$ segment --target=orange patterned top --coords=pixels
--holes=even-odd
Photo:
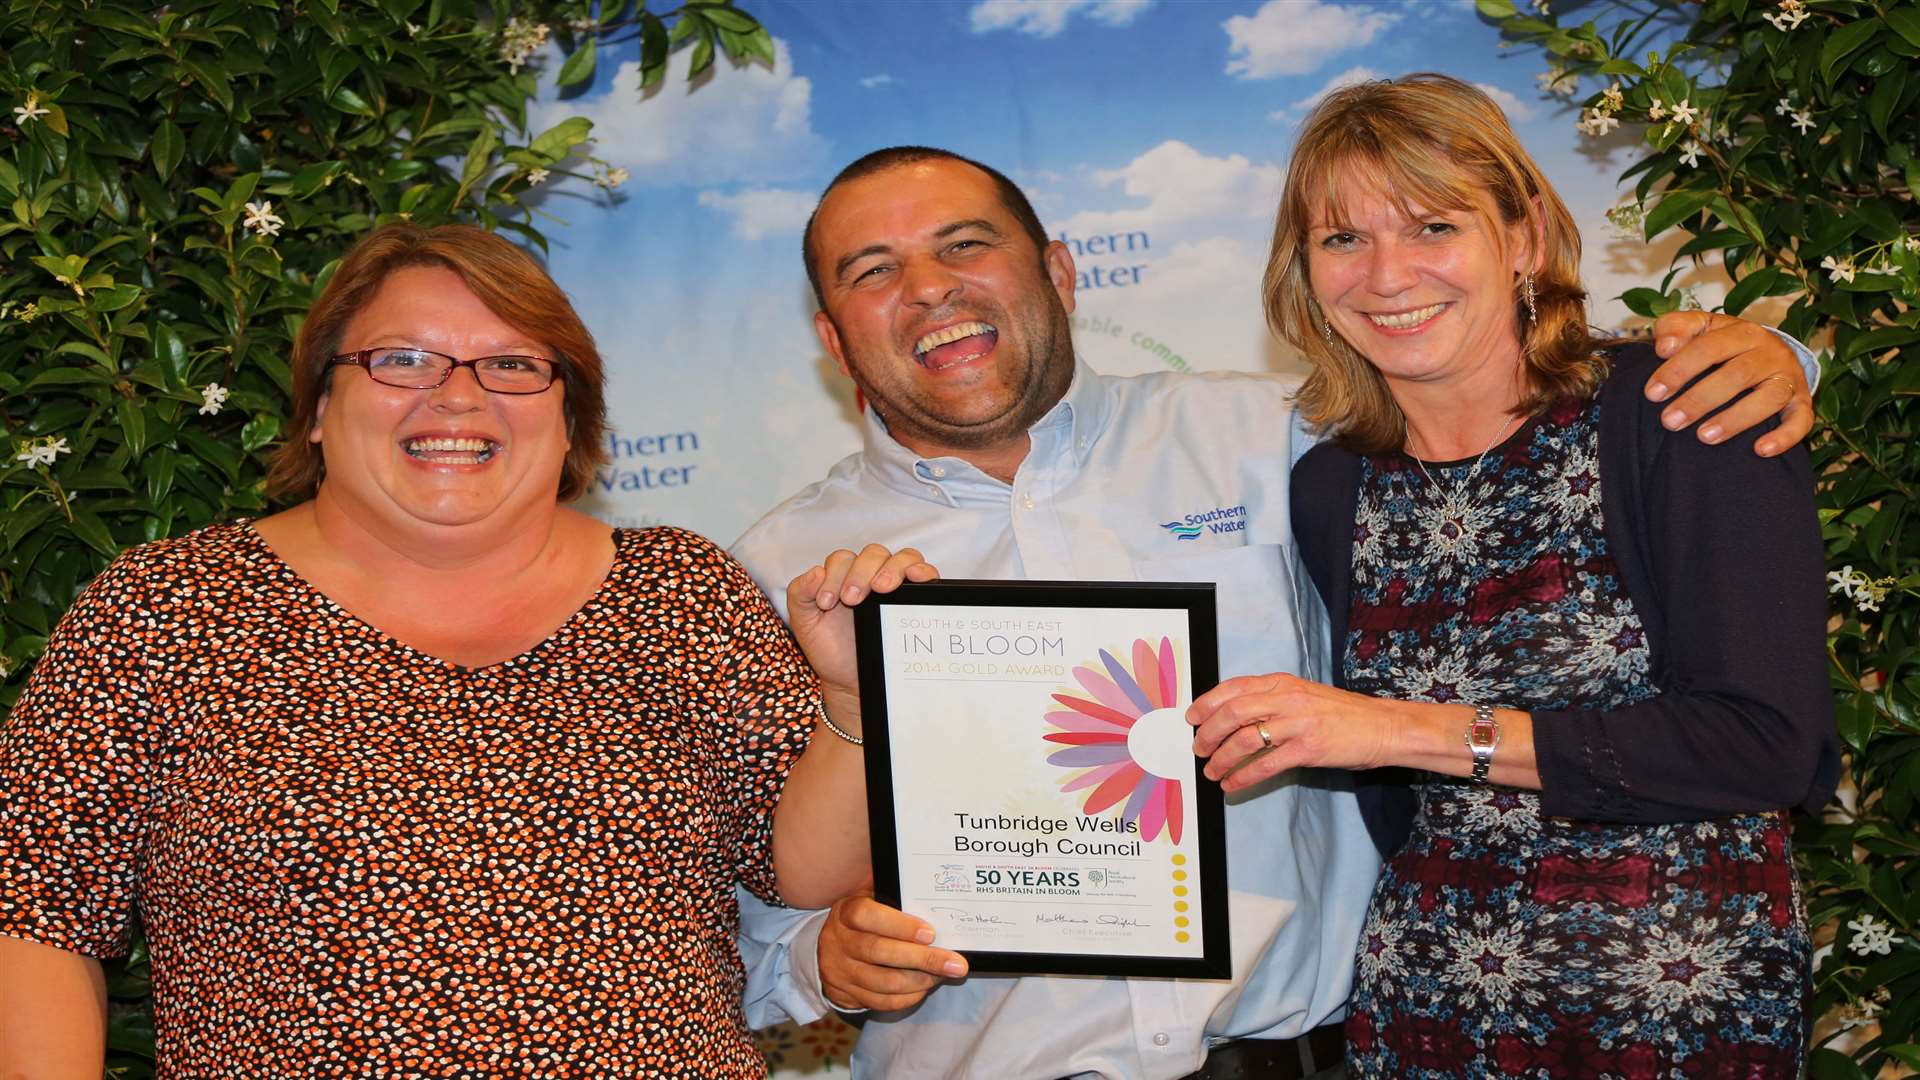
[[[136,905],[149,933],[162,1076],[239,1078],[293,1075],[476,1076],[545,1075],[760,1077],[766,1071],[743,1023],[734,884],[773,900],[772,815],[784,777],[807,743],[819,699],[814,677],[772,609],[747,574],[711,543],[680,530],[617,531],[615,564],[599,592],[551,636],[514,660],[468,670],[412,650],[341,609],[300,578],[243,522],[128,550],[88,588],[60,625],[0,737],[0,932],[93,956],[122,955]]]

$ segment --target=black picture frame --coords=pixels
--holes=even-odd
[[[952,579],[903,585],[891,593],[875,594],[853,609],[865,740],[865,770],[876,899],[899,908],[902,900],[897,791],[892,772],[895,740],[911,738],[911,721],[890,710],[882,631],[883,610],[891,607],[1069,609],[1164,609],[1186,611],[1189,638],[1187,682],[1195,698],[1219,683],[1216,587],[1210,582],[1085,582],[1042,580],[1004,581]],[[961,949],[974,972],[1214,979],[1232,978],[1223,794],[1218,783],[1203,776],[1201,759],[1195,759],[1192,775],[1197,863],[1192,875],[1198,891],[1201,947],[1199,956],[1120,955],[1066,951],[1004,951]]]

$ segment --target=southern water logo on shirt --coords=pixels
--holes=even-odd
[[[1230,507],[1218,507],[1205,511],[1187,514],[1182,518],[1162,523],[1161,527],[1181,541],[1196,539],[1204,533],[1218,534],[1244,532],[1247,518],[1246,507],[1242,504]]]

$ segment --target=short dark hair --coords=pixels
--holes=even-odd
[[[803,235],[803,260],[818,306],[825,311],[824,293],[813,246],[814,226],[820,204],[840,185],[891,169],[925,161],[944,160],[957,162],[979,170],[990,178],[1003,206],[1016,220],[1034,244],[1038,255],[1043,259],[1049,239],[1027,196],[1007,176],[990,166],[948,150],[922,146],[895,146],[872,151],[843,168],[825,188],[808,219]]]

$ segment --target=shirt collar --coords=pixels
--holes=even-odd
[[[867,473],[895,491],[955,507],[971,495],[1005,500],[1012,489],[959,457],[922,457],[896,441],[871,405],[863,415],[864,462]],[[1066,394],[1028,430],[1033,442],[1027,462],[1064,453],[1077,465],[1084,463],[1110,421],[1113,405],[1107,380],[1076,357],[1072,379]]]

